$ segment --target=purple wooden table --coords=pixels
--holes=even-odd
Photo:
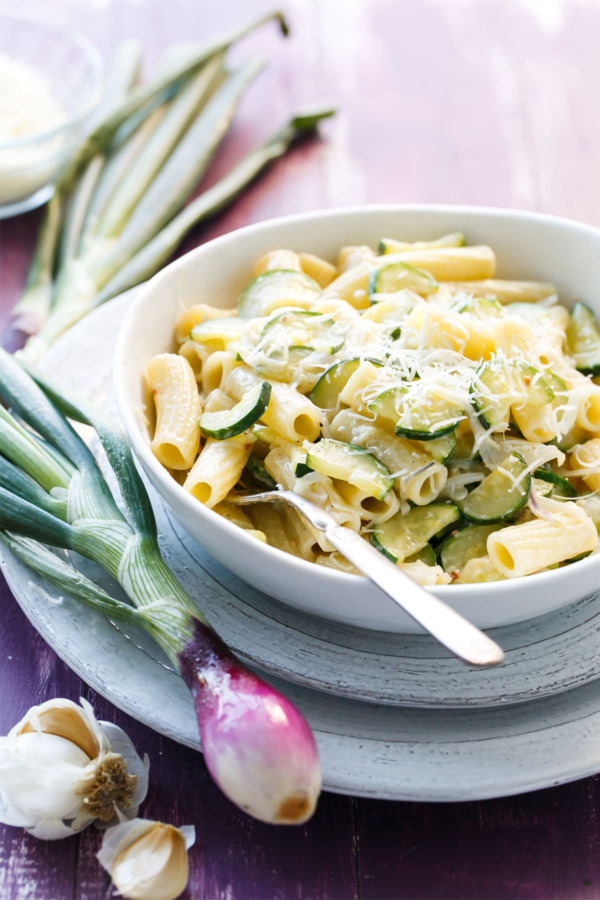
[[[600,226],[600,57],[600,2],[578,0],[284,0],[294,33],[286,43],[268,29],[248,40],[239,55],[261,48],[272,64],[252,90],[207,181],[224,171],[293,107],[312,101],[335,101],[340,115],[324,129],[324,141],[305,144],[271,169],[230,211],[190,236],[182,252],[207,239],[250,222],[318,207],[389,201],[461,203],[516,207],[563,215]],[[239,813],[211,784],[201,756],[148,730],[96,695],[55,656],[25,618],[3,584],[0,641],[0,733],[5,733],[29,706],[56,696],[88,697],[101,717],[118,722],[151,758],[151,791],[141,813],[177,824],[195,824],[198,839],[191,853],[191,878],[185,898],[243,900],[434,898],[531,898],[600,899],[600,782],[597,778],[504,800],[448,805],[376,802],[324,794],[314,819],[305,827],[285,830],[260,824]],[[167,42],[205,35],[271,6],[262,0],[233,0],[219,4],[182,0],[21,0],[19,9],[46,13],[87,33],[105,54],[122,36],[143,38],[149,71]],[[17,829],[0,826],[0,897],[4,900],[101,900],[109,884],[95,858],[100,836],[94,828],[63,842],[41,843]],[[0,293],[3,328],[23,283],[40,214],[31,213],[0,225]]]

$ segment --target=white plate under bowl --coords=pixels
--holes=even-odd
[[[242,286],[251,278],[254,261],[270,248],[289,247],[333,259],[343,244],[376,244],[382,235],[409,240],[428,239],[456,230],[464,231],[468,243],[489,243],[497,253],[499,277],[554,281],[566,302],[579,295],[600,313],[600,295],[597,290],[597,262],[600,257],[600,231],[578,223],[542,215],[506,210],[463,207],[384,206],[327,210],[257,224],[226,235],[204,245],[171,264],[139,290],[120,332],[115,360],[117,398],[124,423],[145,473],[189,534],[213,556],[253,586],[301,610],[347,624],[389,632],[419,633],[420,628],[367,579],[316,566],[261,543],[202,505],[170,477],[151,452],[144,417],[143,373],[151,356],[172,349],[173,328],[182,309],[200,301],[222,307],[234,306]],[[600,554],[564,568],[523,578],[486,584],[439,586],[431,590],[480,627],[489,628],[519,622],[553,611],[597,591],[600,581]]]
[[[394,680],[399,694],[395,702],[478,706],[474,709],[412,709],[357,701],[277,681],[278,686],[301,708],[315,731],[323,766],[325,788],[341,793],[398,800],[448,801],[488,798],[548,787],[600,771],[600,685],[593,658],[598,642],[598,601],[589,600],[553,617],[545,617],[520,628],[498,630],[494,635],[512,636],[505,665],[494,671],[468,669],[425,636],[379,635],[320,620],[263,597],[207,556],[166,514],[160,501],[155,505],[164,556],[192,596],[196,596],[223,637],[254,663],[325,689],[375,698],[378,692],[390,703]],[[191,747],[199,748],[193,703],[181,679],[168,669],[154,646],[145,636],[118,632],[106,619],[64,597],[29,571],[2,548],[3,573],[27,616],[61,658],[95,689],[120,708],[161,733]],[[125,296],[98,310],[64,336],[46,357],[43,366],[66,384],[77,370],[80,392],[101,406],[111,406],[110,359],[115,333],[127,305]],[[540,700],[506,705],[509,700],[539,696],[538,690],[561,690]],[[94,566],[95,578],[110,591],[110,581]],[[493,706],[480,708],[486,698]]]

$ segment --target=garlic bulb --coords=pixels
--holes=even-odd
[[[126,733],[113,724],[96,720],[91,705],[81,698],[81,707],[69,700],[59,698],[31,708],[21,721],[14,726],[6,737],[0,737],[0,823],[24,827],[37,838],[56,839],[69,836],[81,830],[94,820],[108,823],[119,809],[132,817],[147,793],[149,764],[146,756],[142,762]]]
[[[101,864],[110,874],[115,887],[122,896],[131,900],[173,900],[184,891],[188,881],[189,873],[187,850],[195,841],[195,831],[192,825],[179,828],[152,820],[134,819],[111,828],[105,833],[101,850],[97,855]]]

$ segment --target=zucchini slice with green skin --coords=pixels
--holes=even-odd
[[[436,395],[435,386],[421,397],[410,400],[406,399],[410,388],[397,385],[384,391],[368,404],[368,409],[393,423],[397,435],[411,439],[431,442],[455,431],[464,416],[461,408]]]
[[[405,559],[404,562],[408,563],[417,562],[422,562],[427,565],[432,567],[436,565],[437,563],[435,552],[431,544],[427,543],[423,548]]]
[[[566,497],[575,497],[579,495],[576,489],[568,479],[550,470],[544,469],[537,469],[534,473],[535,478],[551,484],[556,488],[559,493]]]
[[[459,509],[452,503],[440,503],[412,507],[407,514],[399,512],[385,522],[375,526],[370,534],[370,543],[395,563],[405,561],[419,552],[436,536],[444,533],[461,518]]]
[[[321,375],[309,395],[309,399],[318,407],[322,409],[335,409],[340,393],[363,360],[359,357],[340,361],[334,364]],[[372,364],[378,367],[383,365],[379,360],[369,359]]]
[[[265,467],[263,461],[256,456],[251,454],[247,462],[244,470],[248,475],[251,481],[262,488],[268,490],[275,490],[277,486],[275,480],[270,476]]]
[[[435,278],[428,272],[409,263],[400,261],[386,265],[374,270],[370,276],[368,286],[369,300],[371,304],[378,302],[377,294],[383,293],[387,294],[394,293],[404,289],[409,289],[421,295],[427,295],[437,292],[439,285]]]
[[[587,375],[600,376],[600,331],[594,313],[585,303],[577,301],[570,312],[569,322],[566,330],[567,346],[568,353],[574,360],[577,370]]]
[[[306,464],[311,469],[327,476],[348,482],[378,500],[382,500],[393,486],[394,480],[388,469],[372,454],[358,446],[327,438],[311,446],[307,453]]]
[[[259,275],[246,286],[239,298],[237,306],[239,317],[244,320],[268,315],[278,309],[284,307],[308,308],[322,291],[318,283],[304,273],[293,270],[280,269],[266,272]]]
[[[492,297],[469,296],[451,308],[460,314],[469,313],[497,317],[501,315],[502,310],[502,306],[497,299]]]
[[[529,473],[523,476],[527,466],[524,460],[518,453],[513,452],[503,462],[499,468],[485,477],[482,482],[463,499],[457,503],[465,518],[476,524],[495,524],[513,519],[527,502],[531,486],[531,477]],[[514,483],[519,479],[518,484]]]
[[[426,249],[431,249],[445,247],[457,247],[465,245],[465,237],[463,233],[455,232],[431,241],[422,241],[410,243],[404,242],[389,238],[382,238],[379,243],[378,250],[380,255],[395,253],[407,250]]]
[[[256,423],[267,409],[271,393],[271,385],[267,382],[262,382],[250,391],[231,409],[204,413],[200,416],[199,425],[203,434],[218,440],[225,440],[243,433]]]
[[[237,317],[220,317],[201,322],[193,327],[190,333],[190,338],[199,344],[219,342],[223,346],[229,342],[239,340],[243,330],[244,322]]]
[[[318,312],[309,310],[288,310],[274,316],[266,323],[261,332],[258,341],[259,349],[270,340],[275,342],[277,352],[281,350],[282,345],[287,344],[290,353],[298,353],[303,354],[315,351],[328,354],[333,354],[340,350],[345,342],[345,336],[336,330],[337,324],[332,318],[327,318]],[[279,333],[275,334],[277,327],[281,327]],[[282,328],[285,334],[280,334]]]
[[[479,558],[487,554],[487,539],[490,534],[501,529],[503,525],[495,524],[493,525],[469,525],[457,531],[453,531],[444,541],[439,549],[438,554],[440,563],[447,573],[459,572],[469,560]]]
[[[438,438],[424,442],[424,448],[432,457],[435,461],[444,464],[452,457],[457,445],[457,441],[456,432],[451,432]]]
[[[473,404],[483,425],[487,428],[509,428],[511,407],[516,406],[522,408],[526,406],[538,407],[554,401],[554,394],[545,377],[533,366],[521,360],[490,360],[481,365],[476,373],[475,379],[470,389]]]

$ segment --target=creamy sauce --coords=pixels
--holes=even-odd
[[[65,138],[60,136],[39,142],[11,147],[11,142],[26,140],[53,130],[68,121],[67,111],[53,94],[49,83],[41,72],[5,54],[0,54],[0,203],[14,203],[28,197],[50,182],[54,177],[62,163]]]

